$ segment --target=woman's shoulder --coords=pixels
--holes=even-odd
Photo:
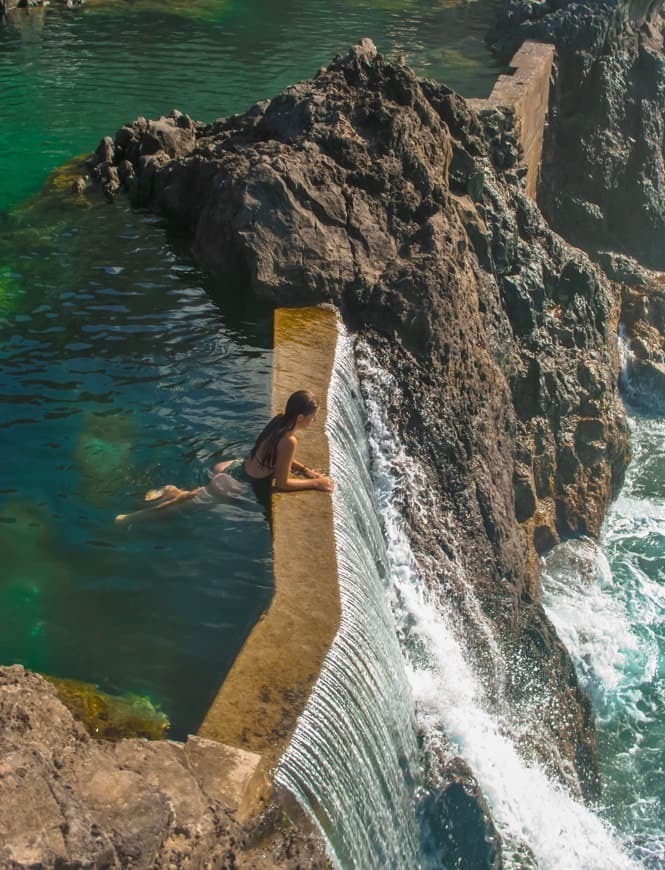
[[[279,441],[278,448],[295,447],[297,446],[297,438],[293,432],[287,432],[281,437]]]

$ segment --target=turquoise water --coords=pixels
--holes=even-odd
[[[487,94],[497,70],[481,44],[492,2],[448,6],[443,0],[251,2],[204,0],[166,3],[146,1],[66,12],[55,8],[16,14],[0,27],[0,548],[1,662],[19,661],[38,670],[97,683],[107,692],[147,694],[173,720],[172,737],[194,730],[249,630],[271,597],[270,535],[263,511],[254,501],[177,514],[168,521],[124,529],[113,526],[113,515],[139,506],[144,490],[160,483],[200,484],[215,457],[243,453],[269,412],[272,313],[246,304],[243,287],[219,287],[192,265],[182,240],[170,238],[159,219],[100,202],[88,208],[47,199],[25,202],[39,192],[50,171],[137,115],[155,116],[176,107],[205,120],[236,111],[315,71],[336,53],[367,34],[386,52],[406,52],[420,73],[444,80],[470,96]],[[605,527],[600,549],[586,542],[566,545],[548,560],[545,603],[571,651],[596,708],[605,792],[598,814],[641,867],[665,866],[663,739],[663,583],[665,579],[665,461],[663,420],[633,417],[636,459]],[[520,831],[545,866],[611,866],[620,866],[592,816],[523,764],[505,737],[511,726],[489,721],[474,695],[483,696],[434,601],[409,599],[412,588],[402,589],[422,648],[431,647],[434,666],[409,673],[424,732],[432,742],[444,725],[478,772],[505,835]]]
[[[197,729],[213,694],[253,623],[271,599],[270,530],[257,501],[178,513],[167,520],[122,528],[113,524],[115,514],[140,507],[146,489],[170,481],[191,487],[205,481],[213,458],[244,453],[268,414],[271,377],[270,312],[248,324],[242,310],[223,312],[207,292],[213,290],[187,259],[174,253],[158,220],[123,209],[71,208],[55,223],[42,215],[10,221],[10,244],[0,243],[5,286],[0,301],[0,495],[1,609],[6,618],[0,638],[0,662],[20,662],[38,671],[94,682],[109,693],[149,695],[170,716],[175,737]]]
[[[2,87],[0,138],[0,212],[40,189],[48,171],[74,156],[94,149],[99,138],[138,116],[157,117],[176,107],[197,119],[208,120],[237,112],[295,82],[312,76],[316,70],[365,36],[371,36],[381,51],[406,53],[421,74],[442,79],[468,96],[489,94],[498,69],[484,48],[483,39],[494,2],[487,0],[450,7],[442,0],[374,0],[365,3],[348,0],[287,0],[278,4],[265,0],[201,0],[155,3],[117,2],[73,13],[53,8],[14,14],[0,30],[0,83]]]
[[[385,52],[406,52],[421,73],[442,78],[471,96],[489,93],[496,71],[482,44],[493,1],[450,6],[445,0],[395,2],[214,0],[89,4],[75,13],[54,7],[13,13],[0,26],[0,550],[3,555],[0,596],[5,619],[0,637],[0,660],[98,684],[105,692],[146,694],[169,715],[175,738],[195,729],[238,650],[271,596],[270,535],[262,509],[254,502],[178,514],[166,522],[121,529],[111,523],[115,514],[138,508],[145,489],[168,481],[191,487],[205,480],[213,459],[245,452],[269,413],[272,314],[243,303],[245,287],[219,287],[195,269],[181,240],[170,237],[158,219],[100,202],[87,207],[38,194],[51,171],[75,155],[93,150],[100,138],[138,115],[157,116],[178,107],[196,118],[210,119],[237,111],[312,73],[366,34]]]
[[[665,719],[663,715],[665,692],[665,419],[648,417],[633,409],[630,417],[634,455],[623,490],[612,507],[604,525],[600,546],[585,540],[564,545],[547,558],[544,582],[546,607],[573,656],[580,680],[592,699],[598,722],[600,763],[604,787],[599,812],[623,841],[627,852],[643,867],[662,868],[665,864]]]

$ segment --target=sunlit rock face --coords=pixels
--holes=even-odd
[[[53,867],[103,867],[208,866],[322,868],[328,866],[320,843],[299,835],[295,828],[285,849],[285,837],[266,817],[258,822],[256,829],[239,824],[228,782],[238,778],[238,761],[232,750],[214,742],[190,737],[186,744],[162,740],[128,739],[115,742],[94,740],[61,702],[53,685],[17,665],[0,669],[0,866],[16,868]],[[60,686],[71,694],[75,686]]]
[[[242,274],[248,292],[281,305],[335,303],[351,327],[364,333],[401,389],[389,400],[391,421],[408,452],[428,468],[430,492],[438,510],[426,520],[415,509],[409,519],[413,548],[431,567],[431,583],[462,599],[465,593],[440,566],[452,552],[464,566],[509,658],[508,689],[516,704],[538,704],[539,735],[528,749],[584,793],[594,791],[596,778],[592,713],[577,685],[572,665],[538,603],[538,554],[568,535],[597,534],[609,501],[620,484],[629,454],[629,437],[617,391],[619,298],[614,286],[588,258],[550,230],[537,207],[526,196],[511,114],[496,109],[478,114],[445,86],[421,80],[402,62],[387,62],[367,39],[314,77],[235,117],[203,125],[178,112],[156,123],[140,119],[101,143],[90,165],[111,198],[124,183],[135,203],[158,210],[191,235],[193,251],[201,263],[217,274]],[[186,154],[181,150],[193,133],[194,143]],[[484,640],[476,643],[482,660]]]
[[[665,163],[662,144],[665,133],[665,58],[663,54],[663,0],[613,0],[603,3],[580,3],[575,0],[546,0],[540,4],[522,0],[503,0],[500,22],[492,35],[493,46],[507,59],[524,38],[553,42],[556,47],[556,71],[549,125],[546,134],[539,202],[552,226],[568,240],[589,250],[610,247],[633,256],[652,268],[665,269]]]

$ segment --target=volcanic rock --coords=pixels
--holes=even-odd
[[[216,743],[191,737],[185,745],[171,741],[125,740],[115,743],[93,740],[58,699],[55,688],[39,676],[18,666],[0,667],[0,864],[3,868],[68,867],[87,868],[222,867],[328,867],[321,845],[293,829],[286,836],[274,825],[267,827],[265,841],[258,845],[254,828],[245,827],[236,820],[233,807],[223,802],[206,769],[218,763],[220,748]]]
[[[112,144],[115,163],[134,166],[127,185],[134,203],[160,212],[191,235],[194,256],[217,275],[241,275],[250,293],[279,305],[334,303],[352,328],[363,334],[397,385],[386,409],[401,440],[427,471],[432,509],[425,518],[411,511],[412,547],[424,564],[444,566],[454,552],[510,659],[509,678],[503,690],[536,722],[530,752],[538,757],[550,740],[568,761],[552,768],[576,790],[592,794],[597,786],[592,713],[568,658],[538,602],[538,553],[570,535],[597,535],[609,502],[621,484],[630,453],[628,431],[618,393],[619,355],[616,335],[620,305],[615,285],[580,251],[552,232],[536,205],[526,197],[512,112],[498,108],[478,113],[446,86],[418,79],[403,61],[388,62],[366,39],[311,80],[295,85],[239,116],[186,128],[193,144],[188,154],[168,159],[164,148],[146,157],[144,146],[155,138],[144,118],[122,127]],[[467,596],[453,572],[432,568],[430,581],[459,603],[463,615]],[[474,641],[480,668],[492,655],[480,631]],[[112,150],[104,139],[97,154],[103,166]]]
[[[555,76],[544,146],[539,202],[552,227],[572,243],[591,251],[611,246],[656,269],[665,269],[665,159],[663,149],[665,130],[665,73],[663,0],[607,0],[603,3],[555,0],[534,3],[529,0],[502,0],[498,23],[489,40],[506,62],[526,38],[555,44]]]

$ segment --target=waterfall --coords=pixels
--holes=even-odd
[[[328,399],[328,428],[332,475],[335,480],[334,519],[342,613],[340,629],[326,659],[318,681],[278,769],[275,781],[289,790],[320,828],[327,839],[332,860],[341,868],[418,868],[419,838],[414,799],[417,777],[417,750],[413,703],[390,611],[386,589],[388,560],[369,470],[369,454],[350,337],[340,329]]]
[[[369,423],[369,438],[373,448],[373,468],[380,508],[385,519],[393,587],[393,610],[400,629],[401,644],[416,705],[418,725],[425,747],[462,756],[474,771],[503,839],[504,863],[507,867],[532,866],[564,870],[613,870],[635,866],[622,850],[609,827],[591,809],[574,800],[560,784],[551,780],[538,764],[525,762],[517,749],[517,737],[537,727],[535,721],[520,721],[498,693],[489,701],[484,677],[475,671],[455,606],[450,605],[435,583],[428,583],[426,556],[412,553],[404,523],[405,505],[424,514],[429,524],[445,522],[428,496],[426,470],[405,454],[403,446],[395,441],[383,411],[382,396],[398,394],[399,385],[375,364],[370,346],[361,342],[358,351],[359,372]],[[480,609],[466,605],[466,616],[484,621]],[[458,577],[464,577],[464,566],[451,562],[444,570],[455,571]],[[493,669],[498,677],[505,671],[505,663],[497,660]],[[471,581],[466,581],[469,599],[474,600]],[[484,624],[478,627],[485,635],[491,630]],[[497,644],[493,644],[493,655],[501,656]]]
[[[504,867],[549,870],[619,870],[636,866],[624,852],[608,822],[576,800],[537,763],[524,761],[518,749],[519,738],[538,730],[538,722],[510,708],[501,690],[507,667],[462,564],[412,550],[407,522],[415,516],[437,529],[449,522],[429,492],[427,471],[397,441],[385,413],[387,395],[399,395],[400,385],[376,363],[370,345],[362,339],[355,342],[341,333],[329,399],[329,429],[332,472],[337,481],[334,508],[343,615],[341,628],[291,743],[278,769],[276,780],[290,790],[326,835],[334,862],[341,868],[408,870],[443,866],[444,859],[425,849],[426,834],[419,830],[417,798],[425,790],[418,771],[459,755],[470,765],[488,802],[503,841]],[[479,674],[465,629],[469,619],[494,661]],[[466,591],[451,604],[433,573],[453,572]]]

